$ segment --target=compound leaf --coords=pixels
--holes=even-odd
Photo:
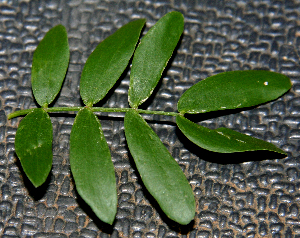
[[[160,19],[147,33],[142,39],[134,54],[130,76],[129,96],[128,100],[131,107],[136,108],[148,99],[156,86],[179,40],[184,28],[184,19],[182,14],[178,12],[170,12]]]
[[[71,169],[75,182],[78,193],[92,209],[101,220],[107,223],[112,224],[115,218],[117,207],[117,201],[116,182],[114,168],[111,158],[110,152],[103,133],[100,122],[94,113],[89,108],[84,108],[79,111],[75,119],[70,136],[70,161]]]
[[[37,102],[40,106],[44,106],[48,105],[53,101],[60,90],[68,67],[69,59],[69,48],[67,34],[65,27],[61,25],[57,25],[51,29],[44,37],[36,49],[33,56],[31,81],[32,83],[32,88],[34,96]]]
[[[178,104],[178,111],[182,113],[187,113],[194,114],[220,110],[241,108],[254,106],[260,104],[276,99],[291,88],[291,83],[288,77],[278,73],[260,70],[249,70],[247,71],[234,71],[221,73],[201,81],[189,88],[180,98]]]
[[[15,142],[15,147],[16,153],[20,160],[23,169],[25,173],[34,186],[37,187],[43,184],[46,180],[48,176],[52,166],[52,145],[53,133],[51,120],[48,114],[42,108],[32,109],[32,111],[26,115],[20,123],[16,133]]]
[[[179,128],[187,138],[197,145],[205,149],[216,152],[225,153],[242,152],[246,151],[267,150],[275,152],[286,155],[284,151],[278,148],[274,145],[265,141],[258,139],[252,137],[232,130],[227,128],[220,128],[213,130],[207,128],[197,124],[187,119],[182,116],[176,116],[176,122]]]
[[[145,186],[150,193],[156,200],[162,209],[169,218],[181,224],[188,224],[194,218],[195,212],[195,202],[193,192],[184,174],[178,164],[172,157],[167,149],[153,130],[149,126],[143,118],[136,111],[130,111],[125,114],[125,134],[128,145],[142,180]]]
[[[136,46],[142,29],[145,23],[145,19],[140,19],[128,23],[122,27],[113,34],[100,43],[88,58],[81,75],[80,86],[80,93],[84,103],[87,105],[96,103],[103,99],[107,93],[113,86],[119,78],[127,66]]]

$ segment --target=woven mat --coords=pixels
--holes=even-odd
[[[0,5],[0,237],[148,237],[300,237],[300,180],[299,161],[300,115],[299,53],[300,45],[300,5],[298,1],[281,1],[171,0],[138,1],[56,0],[39,1],[19,0],[2,0]],[[111,152],[116,171],[118,195],[118,212],[112,227],[99,220],[76,192],[69,164],[69,137],[75,114],[51,114],[54,132],[53,147],[54,158],[53,167],[48,180],[42,187],[35,189],[26,178],[14,150],[15,133],[21,117],[8,121],[5,115],[16,110],[37,107],[31,91],[31,66],[33,53],[39,42],[50,28],[61,23],[67,28],[71,55],[69,69],[60,94],[53,106],[82,106],[79,94],[79,82],[81,73],[88,56],[101,41],[131,20],[146,17],[147,23],[144,33],[166,13],[174,10],[182,12],[185,18],[185,30],[177,50],[154,95],[143,107],[152,110],[176,111],[177,102],[184,91],[197,82],[207,77],[224,71],[254,69],[265,69],[282,73],[290,77],[293,83],[292,90],[279,99],[249,110],[214,113],[197,118],[203,125],[213,128],[224,126],[273,143],[288,152],[288,157],[282,158],[273,153],[242,153],[227,155],[209,152],[194,146],[186,140],[176,127],[173,118],[161,116],[147,116],[151,125],[183,170],[194,191],[197,205],[195,220],[187,226],[181,226],[168,219],[145,189],[137,172],[124,137],[123,114],[103,114],[99,115]],[[99,106],[109,107],[128,107],[127,98],[129,75],[128,71]]]

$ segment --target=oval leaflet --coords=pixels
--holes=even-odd
[[[136,46],[142,29],[145,23],[145,19],[140,19],[128,23],[119,29],[100,43],[88,58],[81,75],[80,84],[80,94],[83,100],[86,105],[95,104],[103,99],[119,78],[127,66]]]
[[[52,144],[53,136],[52,125],[51,120],[48,114],[41,108],[34,109],[23,118],[19,125],[18,129],[16,133],[15,144],[15,149],[17,154],[19,158],[23,169],[29,179],[36,188],[43,184],[46,180],[51,170],[52,164]]]
[[[55,98],[59,92],[61,88],[68,67],[70,54],[69,49],[67,34],[65,27],[61,25],[57,25],[51,29],[46,34],[36,49],[33,56],[31,79],[32,86],[32,90],[35,98],[38,104],[43,107],[47,107]]]
[[[213,130],[202,126],[190,121],[182,116],[176,116],[176,122],[179,128],[188,139],[200,147],[214,152],[225,153],[242,152],[246,151],[267,150],[275,152],[286,155],[284,151],[278,148],[274,145],[265,141],[261,140],[255,138],[235,131],[227,128],[220,128]]]
[[[158,21],[147,33],[142,39],[134,54],[130,76],[130,84],[128,94],[128,100],[131,107],[136,108],[149,98],[160,79],[165,68],[179,40],[184,28],[184,19],[181,13],[175,11],[167,14]]]
[[[195,213],[195,201],[192,189],[178,164],[170,154],[157,135],[140,115],[133,110],[126,113],[124,121],[125,130],[125,134],[129,149],[145,186],[150,193],[156,200],[161,208],[169,218],[183,225],[190,223],[194,219]]]
[[[291,88],[291,84],[290,80],[287,76],[273,72],[261,70],[250,70],[246,71],[233,71],[221,73],[207,78],[190,87],[181,97],[178,102],[178,111],[183,114],[186,113],[194,114],[220,110],[241,108],[254,106],[276,99],[286,92]]]
[[[79,194],[92,209],[101,220],[109,224],[112,224],[115,218],[117,207],[117,199],[116,182],[114,168],[111,158],[110,152],[102,130],[100,122],[95,114],[89,108],[84,108],[79,111],[76,117],[71,131],[70,140],[70,164],[72,173],[76,184],[76,188]]]

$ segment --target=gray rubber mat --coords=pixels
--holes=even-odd
[[[300,121],[300,76],[299,60],[300,38],[300,1],[277,1],[175,0],[133,1],[59,0],[33,1],[1,0],[0,6],[0,237],[148,237],[300,237],[300,180],[299,157]],[[24,174],[14,150],[15,133],[21,117],[8,121],[5,116],[16,110],[37,107],[31,91],[31,66],[33,53],[39,42],[50,28],[61,23],[67,28],[71,55],[70,64],[62,90],[53,106],[83,106],[79,93],[79,80],[84,64],[96,45],[123,25],[134,19],[146,17],[147,23],[144,33],[166,13],[174,10],[182,12],[185,18],[185,30],[178,48],[154,95],[143,107],[152,110],[176,111],[177,101],[186,89],[204,78],[224,71],[254,69],[265,69],[285,74],[292,80],[293,88],[280,99],[247,111],[235,110],[225,113],[213,113],[193,118],[209,128],[227,127],[273,143],[287,152],[289,157],[284,158],[272,153],[241,153],[228,155],[208,152],[189,143],[175,126],[173,117],[146,116],[155,131],[184,171],[194,191],[197,205],[195,220],[187,226],[181,226],[169,220],[144,188],[128,150],[124,135],[123,114],[103,114],[99,115],[111,152],[117,178],[118,200],[118,210],[114,224],[110,226],[100,221],[78,195],[75,189],[69,166],[69,138],[75,114],[51,114],[54,135],[53,142],[54,161],[52,170],[46,184],[35,190]],[[99,106],[108,107],[128,107],[127,98],[129,75],[128,71]]]

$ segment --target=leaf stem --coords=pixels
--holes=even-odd
[[[176,116],[180,114],[176,112],[155,111],[139,109],[127,108],[113,108],[95,107],[91,107],[90,109],[94,112],[127,112],[131,110],[136,110],[138,113],[143,114],[152,114],[159,115],[172,116]],[[74,111],[78,111],[85,107],[51,107],[49,108],[45,108],[43,109],[47,112],[61,112]],[[26,109],[24,110],[20,110],[9,114],[7,118],[10,119],[20,116],[26,115],[35,109]]]

